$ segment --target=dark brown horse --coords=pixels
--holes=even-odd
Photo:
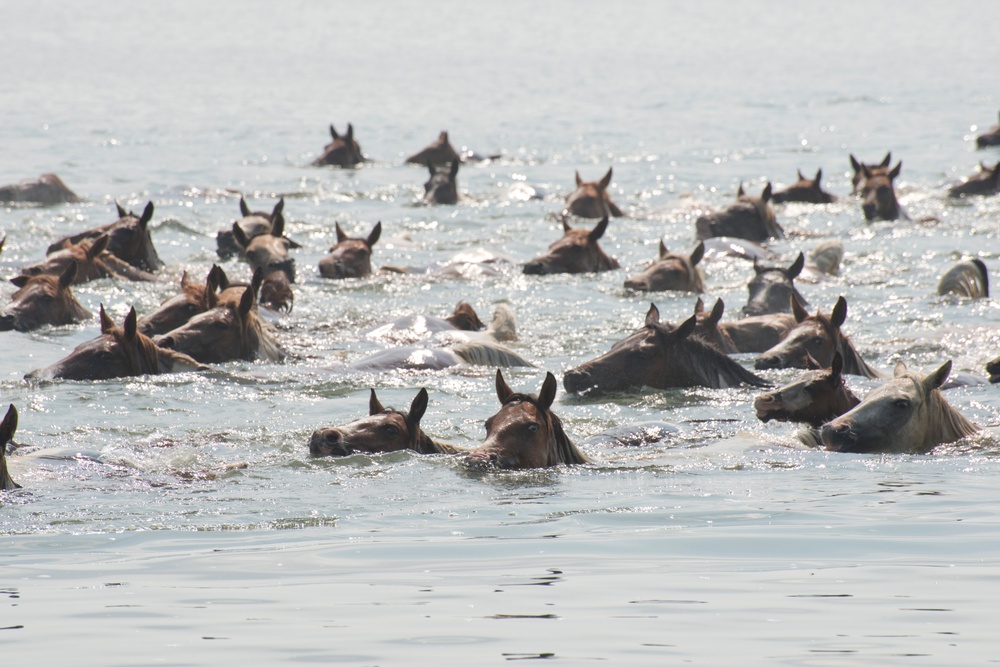
[[[432,440],[419,426],[428,405],[428,393],[422,387],[413,400],[407,413],[384,407],[372,387],[369,404],[369,416],[352,422],[342,427],[317,429],[312,435],[309,443],[310,455],[314,457],[331,456],[345,456],[360,452],[367,453],[382,453],[409,449],[422,454],[442,453],[451,454],[459,452],[459,448]]]
[[[486,421],[486,438],[480,446],[468,453],[465,460],[468,466],[475,469],[524,469],[550,467],[563,464],[586,464],[590,460],[579,450],[565,433],[560,418],[550,410],[557,392],[557,380],[551,373],[547,373],[538,395],[515,393],[506,382],[498,368],[496,375],[496,392],[501,405],[500,410]]]
[[[17,428],[18,420],[18,413],[14,405],[10,404],[7,412],[0,425],[0,491],[11,491],[22,487],[11,478],[8,470],[6,456],[7,445],[12,441]]]
[[[54,173],[45,173],[36,179],[27,180],[14,184],[0,186],[0,202],[7,203],[27,203],[48,206],[64,203],[74,203],[82,200],[69,189],[61,179]]]
[[[31,276],[17,276],[10,281],[19,288],[12,297],[11,303],[4,308],[0,317],[0,331],[16,330],[21,331],[30,331],[46,325],[57,326],[77,323],[91,317],[91,313],[84,308],[76,299],[71,288],[76,272],[76,264],[69,264],[60,276],[43,275]]]
[[[47,255],[89,239],[95,239],[102,235],[107,235],[110,239],[106,250],[119,259],[138,269],[150,272],[154,272],[163,268],[164,264],[158,255],[148,227],[154,212],[154,204],[149,201],[140,217],[115,203],[119,219],[115,222],[79,233],[56,241],[47,248]]]
[[[865,179],[864,172],[864,168],[873,171],[877,169],[883,169],[887,170],[891,162],[891,152],[887,152],[885,156],[881,162],[868,164],[859,162],[852,153],[848,156],[853,170],[852,181],[852,194],[858,193]]]
[[[260,359],[271,361],[281,361],[287,356],[257,315],[256,300],[252,287],[246,287],[239,303],[225,302],[210,310],[193,317],[184,325],[153,339],[160,347],[180,352],[193,358],[202,363],[220,363],[240,359],[250,361]]]
[[[949,189],[949,196],[955,198],[976,195],[990,196],[1000,193],[1000,162],[990,168],[980,160],[979,167],[980,171],[964,180],[961,184],[953,186]]]
[[[456,163],[461,162],[461,157],[450,143],[447,131],[441,131],[438,138],[422,150],[412,155],[404,161],[408,164],[416,164],[434,168],[446,166],[451,163]]]
[[[839,352],[843,360],[843,373],[878,379],[879,374],[864,361],[849,339],[840,329],[847,317],[847,301],[840,296],[830,315],[823,315],[819,311],[811,317],[797,301],[792,303],[793,314],[797,323],[787,334],[780,343],[764,353],[755,362],[756,369],[796,368],[809,369],[810,358],[819,363],[822,368],[830,367],[835,353]]]
[[[937,289],[938,295],[953,294],[957,296],[975,299],[989,297],[989,280],[987,268],[982,260],[974,258],[969,260],[964,260],[957,263],[941,276]]]
[[[371,258],[373,246],[379,240],[382,229],[381,222],[377,222],[369,234],[367,238],[356,238],[348,237],[337,222],[335,225],[337,242],[330,249],[329,254],[319,260],[319,270],[322,277],[333,279],[356,278],[368,277],[372,274]]]
[[[797,323],[794,316],[790,313],[776,313],[775,314],[747,317],[734,321],[718,323],[720,330],[731,339],[740,353],[759,353],[767,351],[779,343]]]
[[[113,277],[137,281],[155,281],[156,277],[145,271],[136,268],[107,251],[110,238],[106,233],[94,239],[85,239],[78,244],[73,244],[49,254],[42,262],[22,267],[21,274],[25,276],[44,275],[62,275],[70,264],[76,264],[74,285],[106,277]]]
[[[771,420],[802,423],[818,428],[827,422],[847,412],[860,403],[860,399],[845,385],[843,371],[843,358],[835,352],[830,368],[823,369],[813,360],[814,367],[787,384],[771,392],[758,395],[753,402],[758,419],[765,423]]]
[[[182,276],[180,293],[164,301],[157,310],[139,319],[138,324],[140,332],[148,336],[153,336],[163,334],[181,326],[196,315],[216,307],[221,303],[231,302],[238,304],[247,286],[251,287],[256,295],[260,292],[264,274],[259,270],[254,272],[251,283],[232,283],[220,267],[213,265],[208,274],[204,283],[190,280],[186,272]]]
[[[823,190],[821,185],[822,169],[818,169],[814,179],[807,179],[799,169],[798,174],[798,181],[783,189],[773,193],[772,201],[776,203],[797,202],[817,204],[834,203],[837,198],[833,195]]]
[[[694,334],[715,346],[718,350],[727,355],[740,352],[732,338],[720,325],[722,317],[724,313],[725,305],[721,298],[717,299],[711,311],[706,312],[700,296],[696,301],[694,308],[694,314],[696,318],[696,325]]]
[[[1000,383],[1000,357],[996,357],[986,364],[986,370],[989,376],[989,381],[992,383]]]
[[[901,170],[901,160],[891,170],[884,168],[869,169],[866,165],[862,165],[862,174],[864,178],[861,188],[862,210],[867,221],[878,220],[895,220],[901,217],[906,218],[906,214],[902,210],[896,197],[894,186],[894,181],[898,176]]]
[[[927,453],[939,444],[950,443],[975,433],[980,429],[951,407],[941,393],[940,389],[950,373],[952,364],[950,359],[935,371],[925,376],[908,370],[902,362],[896,364],[893,379],[869,392],[856,407],[824,425],[821,430],[822,443],[828,450],[853,453]]]
[[[70,380],[102,380],[114,378],[199,370],[206,370],[204,366],[185,354],[160,348],[148,337],[138,332],[136,312],[133,307],[126,317],[123,327],[119,328],[106,313],[102,305],[100,310],[101,334],[98,338],[79,345],[65,358],[46,368],[33,371],[24,377],[29,380],[65,379]]]
[[[284,201],[281,197],[270,213],[259,211],[251,211],[244,198],[241,196],[239,206],[242,217],[233,223],[240,227],[245,237],[249,239],[261,234],[270,233],[277,218],[283,215]],[[217,253],[222,260],[241,254],[244,249],[236,243],[232,227],[228,228],[217,233]],[[294,247],[300,247],[296,243]]]
[[[563,219],[564,234],[560,239],[550,245],[547,252],[527,262],[523,268],[523,273],[531,275],[543,275],[561,273],[568,273],[572,274],[607,271],[620,268],[617,260],[605,254],[597,242],[604,234],[607,228],[609,219],[605,217],[591,230],[570,227],[567,221]]]
[[[612,168],[609,169],[603,178],[598,181],[584,182],[577,171],[575,175],[576,183],[576,190],[566,197],[565,211],[578,217],[593,218],[621,217],[625,214],[615,205],[607,191],[612,179]]]
[[[329,125],[332,141],[324,147],[323,153],[312,162],[313,166],[353,167],[365,161],[358,142],[354,140],[354,133],[353,126],[349,123],[347,127],[347,132],[343,135],[338,134],[333,125]]]
[[[660,323],[659,312],[655,305],[651,305],[642,328],[614,345],[608,353],[564,373],[564,386],[570,393],[624,391],[646,387],[659,389],[700,386],[714,388],[736,387],[745,385],[760,387],[770,386],[768,382],[747,370],[709,343],[693,334],[698,320],[694,315],[678,326]]]
[[[1000,123],[999,123],[992,126],[985,132],[977,137],[976,141],[977,145],[977,148],[984,148],[990,146],[996,146],[1000,145]]]
[[[252,237],[247,237],[238,223],[234,223],[232,230],[235,243],[244,250],[248,262],[253,272],[262,271],[263,283],[260,294],[260,303],[276,310],[291,311],[294,300],[291,284],[295,282],[295,260],[289,254],[289,249],[299,246],[284,235],[284,217],[278,213],[269,232],[258,234]]]
[[[742,309],[743,316],[753,316],[791,312],[791,302],[794,298],[802,304],[808,303],[794,285],[794,280],[802,271],[805,265],[804,255],[800,252],[791,265],[787,267],[762,266],[756,259],[754,263],[754,275],[748,284],[748,302]]]
[[[672,290],[704,293],[704,275],[698,265],[704,256],[704,243],[700,242],[690,254],[671,253],[660,239],[658,258],[639,274],[625,280],[624,288],[638,291],[661,291]]]
[[[700,240],[723,236],[740,238],[760,243],[772,238],[784,238],[784,232],[777,220],[773,209],[770,205],[772,194],[772,187],[769,181],[758,198],[746,195],[742,185],[738,189],[736,201],[725,209],[700,216],[696,221],[696,237]]]
[[[431,204],[453,205],[458,203],[459,198],[457,182],[457,175],[460,164],[458,160],[442,166],[428,166],[430,174],[429,179],[424,185],[425,190],[424,202]]]

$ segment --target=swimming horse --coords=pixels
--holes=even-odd
[[[91,313],[84,308],[75,297],[71,288],[77,270],[75,262],[68,265],[60,276],[45,275],[27,276],[22,275],[12,278],[11,282],[19,288],[12,296],[11,303],[4,307],[0,317],[0,331],[31,331],[46,325],[57,326],[77,323],[92,317]]]

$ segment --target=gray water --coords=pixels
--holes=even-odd
[[[1000,528],[995,509],[1000,449],[990,434],[925,456],[843,455],[791,448],[793,427],[754,419],[751,390],[648,391],[602,399],[557,398],[555,409],[576,441],[611,427],[655,419],[674,423],[678,434],[646,449],[590,446],[591,466],[475,475],[453,457],[400,454],[313,461],[305,447],[312,430],[366,415],[369,386],[388,404],[405,409],[420,386],[431,392],[423,429],[441,440],[472,447],[497,408],[491,367],[373,375],[344,373],[342,366],[384,347],[362,332],[404,314],[443,315],[464,298],[486,319],[499,302],[516,310],[521,338],[512,346],[537,366],[506,373],[514,389],[536,392],[544,379],[594,357],[641,324],[651,298],[626,293],[621,282],[653,258],[660,237],[674,250],[690,250],[698,212],[726,205],[741,182],[753,192],[820,168],[838,204],[777,208],[790,238],[770,246],[786,262],[825,238],[842,238],[847,252],[840,277],[800,287],[814,310],[848,297],[848,332],[869,363],[887,373],[898,360],[927,371],[952,358],[956,369],[982,376],[984,363],[1000,353],[1000,303],[935,297],[937,279],[957,258],[979,256],[997,277],[1000,198],[947,202],[946,188],[998,154],[974,151],[974,135],[996,120],[997,5],[982,3],[836,3],[824,5],[533,3],[62,3],[31,1],[3,5],[0,183],[53,171],[87,201],[53,208],[2,208],[0,274],[10,277],[59,236],[112,221],[115,201],[137,210],[154,201],[153,239],[168,267],[155,285],[101,280],[74,289],[84,306],[122,319],[132,305],[143,314],[173,293],[184,269],[201,278],[216,259],[214,235],[237,218],[239,192],[258,210],[286,197],[287,234],[300,242],[295,310],[274,320],[279,340],[295,356],[285,364],[232,362],[205,374],[29,385],[21,378],[97,335],[97,323],[0,335],[0,397],[21,410],[17,441],[31,447],[9,463],[23,490],[2,495],[0,643],[8,660],[98,665],[327,663],[373,665],[554,659],[569,664],[987,664],[1000,654],[991,621],[1000,573]],[[516,265],[499,278],[452,280],[393,275],[337,283],[320,278],[315,266],[332,242],[335,221],[356,236],[383,222],[375,265],[426,266],[480,246],[525,262],[560,236],[557,214],[576,170],[594,180],[614,167],[613,197],[630,217],[613,220],[602,244],[624,270],[587,276],[522,277]],[[401,163],[446,128],[457,145],[505,157],[459,172],[463,201],[456,207],[421,206],[425,171]],[[896,189],[913,221],[867,224],[850,192],[848,153],[876,162],[889,150],[904,164]],[[350,171],[310,168],[333,124],[351,123],[370,164]],[[747,262],[722,259],[706,265],[708,302],[723,297],[731,318],[746,298]],[[949,390],[948,401],[983,426],[1000,424],[1000,400],[993,386]],[[688,317],[693,294],[651,294],[665,320]],[[518,197],[523,184],[547,194],[538,201]],[[222,267],[237,278],[247,270],[234,259]],[[851,377],[859,393],[875,383]]]

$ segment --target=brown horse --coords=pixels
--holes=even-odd
[[[382,229],[381,222],[377,222],[369,234],[367,238],[356,238],[348,237],[338,223],[335,224],[337,243],[330,248],[329,254],[319,260],[319,270],[322,277],[333,279],[356,278],[368,277],[372,274],[371,259],[373,246],[379,240]]]
[[[1000,193],[1000,161],[994,167],[989,167],[980,160],[979,167],[980,171],[964,180],[961,184],[953,186],[949,189],[949,196],[955,198],[974,195],[988,196]]]
[[[254,273],[251,283],[232,283],[221,268],[213,264],[203,284],[190,279],[185,271],[182,276],[180,293],[164,301],[157,310],[139,319],[138,324],[140,332],[148,336],[153,336],[163,334],[181,326],[196,315],[217,307],[220,303],[231,302],[238,304],[247,286],[251,287],[256,295],[260,292],[263,279],[262,271],[258,270]]]
[[[814,179],[807,179],[799,169],[797,182],[783,189],[773,193],[772,201],[776,203],[799,202],[817,204],[833,203],[837,200],[835,196],[823,190],[821,185],[822,169],[818,169]]]
[[[797,323],[794,316],[790,313],[776,313],[775,314],[747,317],[734,321],[718,323],[720,330],[732,340],[739,353],[759,353],[767,351],[779,343]]]
[[[758,357],[755,362],[755,369],[797,368],[808,369],[810,365],[810,358],[819,363],[822,368],[830,367],[835,353],[839,352],[843,360],[843,373],[868,377],[877,379],[880,375],[864,361],[849,339],[840,329],[847,317],[847,300],[840,296],[829,317],[818,312],[811,317],[797,301],[792,302],[793,315],[797,323],[787,334],[781,342]]]
[[[736,201],[725,209],[700,216],[696,221],[696,238],[700,240],[723,236],[740,238],[760,243],[773,238],[784,238],[784,232],[777,220],[773,209],[770,205],[772,194],[772,187],[769,181],[758,198],[746,195],[742,185],[738,189]]]
[[[450,143],[447,131],[441,131],[438,138],[422,150],[412,155],[404,161],[408,164],[416,164],[434,168],[446,166],[450,163],[456,163],[461,162],[461,157]]]
[[[115,222],[82,232],[56,241],[48,247],[47,254],[53,253],[72,245],[78,244],[86,239],[95,239],[103,234],[109,237],[107,249],[112,255],[138,269],[150,272],[161,270],[164,265],[154,246],[148,226],[154,212],[154,204],[149,201],[140,217],[133,212],[128,212],[116,202],[118,218]]]
[[[943,274],[939,282],[937,290],[938,295],[955,294],[953,295],[975,299],[989,297],[989,281],[987,268],[982,260],[973,257],[973,259],[960,261]]]
[[[989,376],[989,381],[992,383],[1000,383],[1000,357],[996,357],[986,364],[986,370]]]
[[[692,335],[698,319],[694,315],[678,326],[660,323],[659,312],[655,305],[651,305],[642,328],[612,346],[611,351],[564,373],[564,387],[571,393],[591,392],[596,393],[619,391],[649,387],[659,389],[700,386],[714,388],[722,388],[746,385],[760,387],[771,386],[768,382],[750,372],[706,341]]]
[[[0,186],[0,202],[7,203],[25,203],[49,206],[64,203],[74,203],[82,200],[69,189],[61,179],[54,173],[45,173],[36,179],[27,180],[14,184]]]
[[[49,255],[41,262],[23,267],[20,274],[25,276],[48,275],[62,275],[70,264],[76,264],[74,285],[106,277],[113,277],[136,281],[155,281],[156,277],[145,271],[135,268],[106,250],[111,239],[106,233],[94,239],[85,239],[77,244],[72,244]]]
[[[16,330],[21,331],[30,331],[46,325],[58,326],[80,322],[93,316],[76,299],[71,288],[76,272],[76,264],[69,264],[60,276],[43,275],[33,276],[17,276],[10,281],[19,288],[12,297],[11,303],[4,308],[0,317],[0,331]]]
[[[672,290],[704,293],[704,276],[698,264],[704,256],[705,248],[701,241],[689,255],[671,253],[660,239],[658,258],[639,274],[625,280],[624,288],[638,291],[661,291]]]
[[[758,395],[753,402],[758,419],[765,423],[771,420],[804,423],[816,428],[850,410],[860,403],[860,399],[846,386],[843,373],[843,358],[835,351],[830,368],[824,370],[813,360],[813,367],[789,383],[771,392]]]
[[[612,179],[612,167],[599,181],[584,182],[577,171],[575,174],[576,190],[566,197],[565,212],[581,217],[592,218],[623,217],[624,213],[615,205],[607,191]]]
[[[458,454],[459,449],[451,445],[434,441],[419,426],[428,405],[428,392],[422,388],[413,399],[408,413],[384,407],[377,397],[373,387],[370,396],[368,417],[356,420],[342,427],[317,429],[311,436],[309,447],[311,457],[334,456],[346,456],[356,453],[383,453],[408,449],[423,454]]]
[[[562,464],[584,464],[590,461],[565,434],[560,418],[550,410],[557,392],[557,382],[554,376],[547,372],[538,396],[515,392],[508,386],[498,368],[496,375],[496,392],[501,405],[500,410],[485,422],[487,434],[483,444],[468,453],[465,460],[469,467],[475,469],[521,469],[550,467]]]
[[[24,377],[28,380],[64,379],[69,380],[102,380],[114,378],[208,369],[187,355],[158,347],[150,338],[138,332],[136,312],[133,307],[126,317],[123,327],[119,328],[106,313],[102,305],[100,309],[101,335],[97,338],[79,345],[65,358],[46,368],[33,371]]]
[[[523,268],[523,273],[530,275],[543,275],[561,273],[571,274],[608,271],[620,268],[617,260],[606,255],[597,242],[605,234],[609,220],[606,216],[591,230],[570,227],[567,221],[563,219],[564,234],[560,239],[550,245],[547,252],[527,262]]]
[[[17,428],[18,420],[18,413],[14,405],[10,404],[7,412],[0,425],[0,491],[11,491],[22,487],[11,478],[8,470],[6,456],[7,445],[12,441]]]
[[[346,134],[342,135],[338,134],[333,125],[329,125],[332,141],[324,147],[323,153],[312,162],[314,166],[354,167],[359,164],[366,161],[362,153],[358,142],[354,140],[353,126],[349,122]]]
[[[193,317],[185,324],[167,333],[154,338],[156,345],[188,355],[202,363],[220,363],[239,359],[250,361],[260,359],[271,361],[282,361],[286,354],[273,338],[268,327],[264,326],[256,311],[256,298],[252,287],[246,287],[238,303],[225,302],[212,309]]]
[[[853,170],[852,181],[852,194],[858,193],[865,179],[864,172],[864,168],[873,171],[877,169],[888,169],[891,162],[891,152],[887,152],[883,160],[879,163],[866,164],[857,160],[853,154],[849,155],[850,162]]]
[[[801,251],[789,267],[777,267],[763,266],[755,259],[754,264],[754,275],[748,284],[748,302],[742,309],[743,316],[756,316],[777,313],[791,313],[791,300],[796,300],[803,305],[808,303],[794,285],[794,279],[799,276],[805,265],[804,255]]]
[[[893,379],[868,393],[861,403],[848,412],[825,424],[821,430],[822,443],[827,450],[854,453],[927,453],[938,445],[953,442],[977,432],[979,428],[951,407],[941,393],[940,389],[950,373],[952,364],[950,359],[935,371],[925,376],[909,371],[902,362],[896,364]]]
[[[244,198],[241,196],[239,206],[242,217],[234,222],[243,232],[245,237],[249,239],[262,234],[270,233],[277,218],[283,215],[284,199],[281,197],[270,213],[259,211],[251,211]],[[237,244],[231,227],[217,232],[217,253],[221,260],[244,253],[243,248]],[[293,247],[300,247],[296,243]]]
[[[884,168],[869,169],[866,165],[862,165],[862,174],[864,178],[860,193],[862,200],[862,210],[867,221],[878,220],[895,220],[901,217],[908,218],[901,208],[894,192],[894,181],[900,173],[902,164],[900,160],[891,170]]]
[[[990,146],[996,146],[1000,145],[1000,123],[999,123],[992,126],[985,132],[977,137],[976,141],[977,145],[977,148],[984,148]]]
[[[442,166],[429,166],[430,178],[424,185],[425,190],[424,202],[430,204],[454,205],[458,203],[459,197],[457,183],[457,175],[460,164],[458,160]]]
[[[719,324],[724,313],[725,305],[721,298],[717,299],[711,311],[706,312],[701,297],[696,300],[694,308],[694,314],[696,318],[696,324],[694,335],[699,336],[725,354],[732,354],[740,352],[732,338]]]
[[[291,284],[295,282],[295,260],[289,254],[289,249],[299,246],[284,235],[284,219],[280,212],[276,215],[270,231],[251,237],[247,237],[238,223],[234,223],[232,230],[235,243],[243,249],[252,272],[262,271],[263,281],[260,296],[260,303],[276,310],[291,311],[294,300]]]

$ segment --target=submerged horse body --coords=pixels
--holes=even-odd
[[[950,294],[975,299],[989,297],[989,280],[987,268],[982,260],[974,258],[969,260],[964,260],[955,264],[943,274],[939,281],[937,292],[941,296]]]
[[[45,206],[50,206],[65,203],[74,203],[82,200],[54,173],[44,173],[36,179],[31,179],[12,184],[0,186],[0,202],[34,204]]]
[[[1000,162],[990,168],[980,160],[979,167],[979,172],[967,178],[961,183],[949,188],[949,196],[955,198],[976,195],[988,196],[1000,193]]]
[[[95,238],[82,240],[77,244],[71,244],[50,254],[41,262],[22,267],[20,275],[31,276],[46,274],[51,275],[62,275],[70,264],[76,264],[74,285],[108,277],[122,278],[127,280],[152,282],[156,280],[155,276],[145,271],[134,267],[111,253],[107,249],[111,239],[106,233]]]
[[[469,302],[459,301],[452,313],[442,318],[413,315],[401,317],[389,323],[370,330],[365,334],[369,338],[380,338],[400,344],[412,343],[443,332],[460,331],[479,331],[486,328]]]

